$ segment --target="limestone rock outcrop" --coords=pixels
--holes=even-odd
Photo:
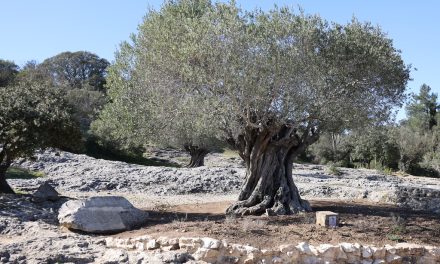
[[[114,233],[133,229],[133,228],[141,225],[147,221],[148,217],[148,213],[136,208],[125,198],[116,196],[105,196],[101,197],[92,197],[85,200],[71,200],[63,204],[59,211],[58,219],[60,224],[70,229],[91,233]]]

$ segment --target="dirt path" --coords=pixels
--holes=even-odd
[[[403,242],[432,245],[440,245],[440,218],[429,214],[404,210],[389,204],[380,204],[361,201],[344,201],[327,199],[310,201],[314,211],[325,211],[329,210],[340,214],[341,226],[336,229],[315,226],[315,213],[307,213],[291,216],[261,217],[225,217],[224,212],[231,201],[225,201],[191,204],[182,204],[150,210],[151,220],[148,225],[140,229],[116,235],[114,236],[124,238],[148,235],[155,237],[163,236],[172,237],[193,236],[200,237],[204,236],[227,240],[232,243],[250,244],[259,247],[270,247],[282,244],[306,241],[313,244],[349,242],[376,245],[395,244],[399,242]]]

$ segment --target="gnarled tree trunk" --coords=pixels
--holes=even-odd
[[[270,214],[282,215],[293,214],[303,211],[310,211],[311,208],[308,202],[302,199],[292,177],[292,168],[294,158],[298,155],[309,145],[318,139],[317,133],[306,132],[300,137],[293,129],[283,126],[278,132],[264,131],[262,132],[256,129],[247,129],[245,133],[234,142],[246,164],[246,179],[239,196],[238,201],[230,206],[227,210],[226,214],[243,215],[260,215],[266,212],[267,209]]]
[[[204,166],[204,160],[205,156],[210,152],[206,149],[195,146],[187,145],[185,145],[185,150],[188,151],[191,157],[190,163],[187,166],[187,167],[192,168],[203,166]]]
[[[11,163],[9,162],[1,162],[0,165],[0,193],[15,193],[6,180],[6,172],[8,168],[9,168]]]

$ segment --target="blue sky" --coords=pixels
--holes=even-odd
[[[127,40],[130,34],[136,32],[137,26],[141,21],[146,12],[148,7],[158,8],[163,1],[149,1],[133,0],[129,1],[115,0],[19,0],[9,1],[5,0],[0,2],[0,58],[12,60],[20,66],[29,60],[35,60],[41,63],[44,59],[65,51],[88,50],[111,61],[120,41]],[[412,64],[417,71],[413,70],[411,75],[414,80],[408,84],[409,91],[418,91],[421,84],[426,83],[432,87],[433,91],[440,94],[440,68],[438,64],[440,60],[440,16],[438,12],[440,8],[440,1],[436,0],[385,0],[295,0],[251,1],[237,0],[238,4],[245,9],[252,9],[259,6],[266,11],[275,4],[281,6],[286,5],[294,7],[301,6],[308,14],[319,14],[327,20],[342,23],[349,22],[354,14],[360,21],[369,21],[380,26],[394,41],[395,46],[401,50],[405,63]]]

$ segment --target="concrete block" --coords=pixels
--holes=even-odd
[[[316,224],[322,226],[334,228],[338,227],[339,221],[339,215],[340,214],[329,211],[320,211],[316,212]]]

